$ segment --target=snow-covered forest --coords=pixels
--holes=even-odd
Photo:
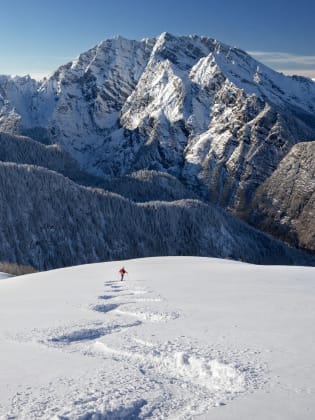
[[[172,202],[155,201],[137,204],[116,194],[99,189],[80,186],[67,178],[53,171],[30,165],[20,165],[13,163],[0,163],[0,235],[2,260],[32,266],[39,269],[47,269],[84,263],[118,259],[160,255],[211,255],[257,263],[276,264],[312,264],[312,257],[288,247],[241,222],[221,209],[196,200],[183,200]]]

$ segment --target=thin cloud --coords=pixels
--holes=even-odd
[[[294,74],[301,75],[312,78],[315,78],[315,55],[299,55],[290,53],[282,52],[253,51],[249,51],[248,53],[258,60],[270,67],[276,70],[290,75]]]
[[[279,69],[277,71],[281,72],[287,75],[299,75],[310,78],[314,81],[315,81],[315,71],[313,70],[307,70],[299,69],[297,74],[297,70]]]
[[[249,54],[262,61],[267,61],[271,63],[291,63],[303,65],[308,66],[315,66],[315,56],[309,55],[299,55],[282,52],[274,52],[254,51],[249,51]]]

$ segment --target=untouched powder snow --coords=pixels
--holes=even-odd
[[[314,419],[315,413],[315,336],[314,332],[315,300],[315,268],[259,266],[217,259],[193,257],[160,257],[80,266],[0,280],[0,362],[1,370],[0,393],[0,419],[7,419],[163,419],[301,419]],[[123,282],[119,281],[118,271],[124,264],[129,274]]]

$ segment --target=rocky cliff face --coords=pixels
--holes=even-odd
[[[248,215],[256,189],[270,177],[293,146],[303,140],[315,138],[315,83],[306,78],[285,76],[275,72],[258,62],[242,51],[208,38],[195,36],[177,37],[164,33],[157,38],[140,41],[132,41],[120,38],[105,41],[59,69],[48,79],[39,84],[28,78],[0,78],[0,130],[12,133],[26,134],[45,144],[57,144],[80,165],[81,170],[108,181],[126,176],[140,170],[152,170],[166,172],[179,180],[202,199],[227,208],[237,216],[256,221]]]
[[[315,146],[315,142],[309,142],[307,143],[300,143],[292,148],[290,152],[280,163],[276,170],[258,189],[255,194],[252,211],[250,213],[250,220],[262,229],[269,232],[298,247],[315,251]]]

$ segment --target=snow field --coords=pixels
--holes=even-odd
[[[116,280],[120,263],[97,264],[70,268],[5,280],[0,283],[0,342],[1,348],[0,363],[3,368],[0,390],[0,419],[146,419],[209,419],[268,418],[269,407],[273,407],[276,418],[296,418],[294,411],[292,417],[281,415],[294,405],[304,419],[311,419],[314,412],[314,392],[310,367],[314,361],[310,345],[313,339],[309,325],[313,313],[314,287],[311,281],[314,269],[280,267],[264,267],[206,258],[169,257],[131,260],[124,263],[132,278],[122,282]],[[293,345],[292,337],[301,334],[297,343]],[[301,333],[304,327],[308,334]]]

